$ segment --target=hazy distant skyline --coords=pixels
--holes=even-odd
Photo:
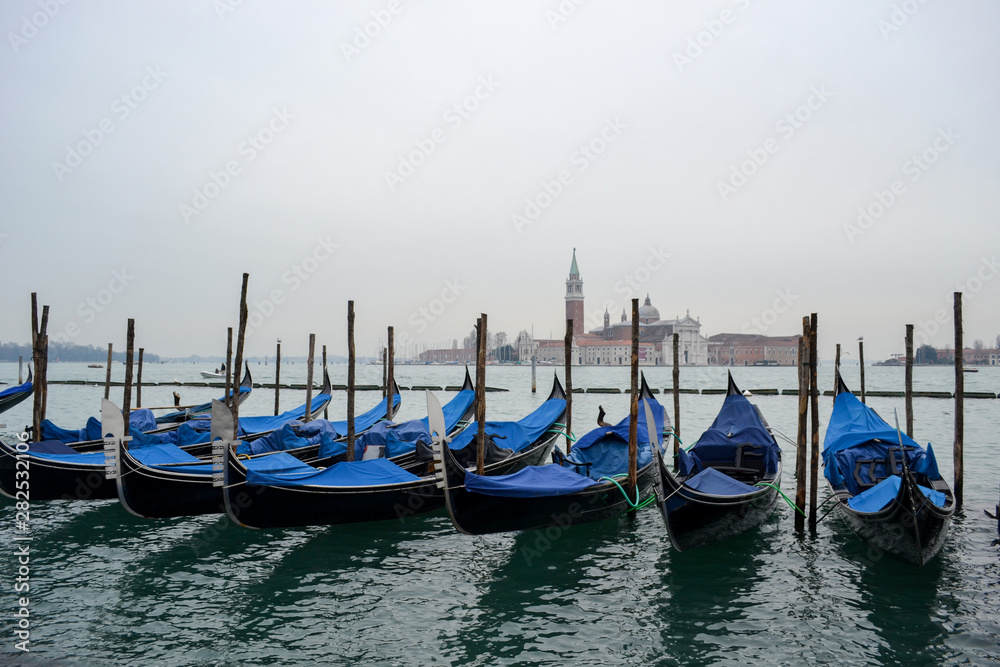
[[[994,3],[847,2],[815,4],[729,0],[678,6],[635,2],[323,2],[86,3],[17,0],[0,5],[0,77],[7,102],[0,111],[0,254],[15,277],[3,291],[0,341],[29,341],[29,294],[51,306],[49,334],[80,344],[123,346],[127,317],[136,318],[137,344],[164,357],[224,353],[226,326],[237,326],[241,272],[250,272],[248,355],[271,355],[278,337],[288,355],[304,355],[310,331],[336,355],[346,354],[346,301],[355,299],[358,355],[372,355],[391,324],[399,341],[461,340],[485,311],[492,331],[562,334],[564,283],[576,247],[591,329],[607,307],[616,318],[631,298],[649,295],[665,320],[690,311],[708,335],[722,332],[799,333],[803,314],[819,313],[821,357],[830,358],[836,342],[855,355],[859,335],[873,361],[901,351],[906,322],[937,348],[952,344],[952,292],[965,292],[965,341],[992,344],[1000,329],[1000,228],[997,224],[1000,84],[1000,8]]]

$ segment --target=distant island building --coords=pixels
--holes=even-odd
[[[708,338],[708,364],[716,366],[759,366],[763,365],[784,366],[798,366],[798,347],[801,336],[768,336],[753,334],[721,333]]]
[[[624,366],[630,364],[632,326],[627,309],[623,309],[620,320],[612,324],[610,311],[605,310],[603,326],[584,333],[585,319],[583,284],[574,249],[569,275],[566,281],[565,307],[567,320],[573,319],[572,361],[574,365],[605,365]],[[697,318],[691,318],[689,310],[685,317],[672,320],[661,320],[659,311],[652,304],[648,293],[639,311],[639,365],[672,365],[672,337],[675,332],[679,335],[679,360],[681,365],[706,365],[708,361],[708,339],[700,335],[701,324]],[[516,342],[519,359],[523,362],[535,356],[540,363],[564,363],[565,343],[563,339],[534,339],[528,336],[520,336]]]

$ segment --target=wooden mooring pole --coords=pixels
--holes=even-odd
[[[306,399],[304,421],[309,422],[312,418],[312,413],[313,379],[315,344],[315,333],[309,334],[309,342],[307,364]]]
[[[136,407],[137,409],[141,408],[142,371],[143,367],[144,348],[140,347],[138,353],[137,379],[136,382]]]
[[[673,385],[673,423],[672,425],[674,434],[673,441],[673,449],[674,461],[676,461],[679,453],[680,441],[680,401],[679,380],[680,376],[679,361],[679,333],[674,333],[672,337],[673,365],[672,377]]]
[[[865,390],[865,375],[864,352],[863,340],[859,339],[858,345],[859,345],[860,382],[860,394],[862,404],[866,403]]]
[[[247,300],[247,289],[249,274],[243,272],[239,316],[239,325],[233,373],[233,398],[232,402],[233,422],[233,441],[237,441],[239,430],[239,410],[240,404],[239,387],[242,370],[246,327],[248,315]]]
[[[839,385],[841,360],[841,343],[836,343],[835,362],[835,366],[833,396],[834,403],[836,400],[837,389]]]
[[[23,384],[24,381],[23,376],[23,355],[19,355],[19,359],[18,364],[19,367],[18,384]]]
[[[386,378],[387,420],[392,421],[394,414],[394,399],[395,391],[394,368],[394,328],[389,326],[387,332],[386,365],[387,371]]]
[[[809,501],[810,505],[809,518],[809,524],[811,532],[815,532],[817,523],[818,489],[818,472],[820,455],[819,446],[818,379],[818,352],[817,313],[812,313],[810,319],[810,358],[809,369],[810,377],[809,381],[810,395],[811,428],[810,467],[810,478]]]
[[[322,364],[324,383],[326,378],[328,374],[327,359],[327,346],[324,344],[322,347]],[[328,412],[328,407],[329,401],[324,407],[323,419],[328,420],[329,417]]]
[[[123,408],[124,434],[126,437],[130,435],[130,420],[134,354],[134,319],[130,317],[127,321],[126,352],[125,375],[123,398],[122,404]]]
[[[109,342],[108,347],[108,351],[106,371],[105,392],[104,399],[110,399],[110,392],[112,368],[113,344]]]
[[[348,300],[348,369],[347,392],[347,460],[352,462],[355,458],[355,426],[354,421],[355,399],[355,351],[354,328],[355,321],[354,300]]]
[[[383,347],[382,354],[382,392],[384,398],[387,394],[387,350]]]
[[[485,459],[485,385],[487,334],[487,315],[482,313],[476,324],[477,337],[476,390],[477,449],[477,455],[476,470],[478,475],[484,475]]]
[[[808,317],[803,317],[803,333],[799,340],[798,353],[798,422],[795,478],[796,476],[796,506],[800,511],[794,513],[795,526],[794,530],[799,533],[804,532],[805,522],[807,453],[808,377],[809,341],[810,330]]]
[[[227,327],[227,342],[225,366],[225,401],[227,405],[232,405],[234,378],[232,370],[232,353],[233,331],[233,327]]]
[[[961,509],[963,502],[964,472],[964,353],[962,299],[962,292],[954,292],[955,362],[955,417],[953,455],[954,459],[954,486],[953,491],[956,502],[956,509]]]
[[[629,434],[629,451],[628,474],[630,492],[637,489],[637,447],[638,402],[639,384],[638,378],[639,344],[639,298],[632,298],[632,317],[630,375],[630,411]]]
[[[913,377],[913,365],[914,361],[913,348],[913,333],[914,325],[908,323],[905,328],[905,351],[906,355],[905,368],[905,431],[908,436],[912,438],[913,434],[913,411],[912,407]]]
[[[275,393],[274,402],[274,414],[276,417],[279,413],[280,401],[280,375],[281,353],[281,340],[277,339],[276,347],[275,368],[275,384],[274,389]]]
[[[49,305],[43,305],[41,320],[39,324],[37,304],[37,294],[33,292],[31,296],[32,352],[32,359],[34,367],[33,392],[33,441],[38,442],[41,438],[41,424],[45,417],[47,397],[47,358],[48,346],[47,327],[49,311]]]
[[[573,319],[566,319],[566,329],[564,342],[566,395],[566,453],[569,454],[572,446],[571,437],[572,393],[572,355],[573,333]]]

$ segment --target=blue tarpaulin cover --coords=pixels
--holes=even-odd
[[[743,483],[713,468],[706,468],[684,482],[685,486],[704,494],[720,496],[736,496],[750,494],[757,492],[758,488]]]
[[[248,442],[241,442],[237,450],[237,454],[258,454],[266,452],[288,451],[312,445],[331,446],[339,436],[333,424],[326,420],[320,419],[305,423],[299,421],[295,421],[285,424],[279,429],[261,438]]]
[[[683,476],[694,475],[708,468],[711,463],[732,466],[736,464],[737,454],[741,447],[744,458],[762,459],[764,472],[768,474],[776,473],[780,459],[780,448],[768,430],[759,413],[750,401],[739,392],[727,395],[716,419],[689,450],[679,452],[679,474]]]
[[[572,447],[570,456],[561,464],[595,480],[620,474],[625,474],[628,470],[628,443],[629,417],[627,416],[613,427],[600,427],[591,431],[579,439]],[[648,465],[652,460],[643,402],[648,401],[654,417],[657,447],[662,447],[663,407],[654,399],[641,399],[638,412],[637,434],[638,454],[638,469]]]
[[[247,484],[287,487],[314,486],[345,488],[366,487],[419,481],[420,478],[404,470],[386,459],[374,459],[365,461],[340,462],[324,470],[320,470],[307,466],[309,470],[302,469],[287,473],[270,473],[247,470]]]
[[[902,483],[901,477],[897,475],[892,475],[869,489],[849,499],[847,504],[852,509],[858,512],[872,513],[883,509],[897,497]],[[918,489],[934,504],[940,507],[944,507],[946,503],[946,497],[944,493],[918,485]]]
[[[60,428],[47,419],[41,422],[41,440],[58,440],[65,443],[72,443],[85,441],[100,440],[104,435],[101,431],[101,421],[94,417],[90,417],[84,428],[72,430]],[[157,425],[151,410],[145,409],[138,409],[130,412],[130,432],[139,432],[156,429]]]
[[[541,466],[529,466],[513,474],[496,476],[480,476],[468,471],[465,476],[465,486],[467,490],[491,496],[510,497],[536,497],[565,495],[583,490],[599,482],[558,465],[553,464]]]
[[[424,418],[392,425],[385,422],[380,422],[364,433],[361,439],[362,452],[368,446],[385,446],[384,457],[391,458],[415,451],[416,441],[421,440],[426,444],[431,442],[428,419]],[[445,421],[445,430],[449,433],[453,430],[475,400],[475,390],[462,390],[442,407]]]
[[[825,475],[832,485],[837,486],[842,484],[854,495],[859,495],[868,484],[872,484],[898,471],[888,470],[889,449],[894,450],[897,466],[901,467],[899,447],[900,437],[906,449],[907,464],[912,472],[925,475],[930,479],[939,479],[940,475],[932,447],[924,449],[913,439],[888,424],[874,411],[849,392],[842,392],[837,396],[824,441],[823,455]],[[860,462],[858,473],[864,486],[858,484],[854,474]],[[873,470],[868,461],[877,461]],[[870,478],[873,471],[876,479]]]
[[[0,399],[11,395],[23,393],[29,393],[32,391],[33,385],[32,381],[28,381],[16,386],[8,388],[0,392]]]
[[[386,414],[387,401],[383,398],[381,402],[372,409],[360,416],[355,416],[355,434],[361,434],[383,419]],[[346,441],[332,441],[321,445],[318,452],[319,458],[324,458],[345,455],[347,450]],[[345,436],[347,432],[347,420],[329,422],[341,437]],[[363,455],[363,450],[358,447],[358,439],[354,442],[356,446],[355,455],[356,459],[360,459]],[[398,406],[401,401],[400,394],[393,394],[393,405]]]
[[[533,412],[518,421],[487,421],[484,426],[485,434],[495,436],[495,445],[516,452],[525,448],[550,429],[565,410],[566,403],[564,399],[548,399]],[[449,446],[453,450],[463,449],[474,441],[478,430],[477,424],[473,422],[453,439]]]

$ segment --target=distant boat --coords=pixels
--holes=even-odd
[[[222,364],[220,368],[213,371],[201,371],[200,373],[203,378],[212,379],[226,379],[226,369],[225,364]]]
[[[963,372],[968,373],[975,373],[979,372],[979,368],[963,368]]]
[[[103,365],[101,364],[88,364],[88,368],[103,368]]]

